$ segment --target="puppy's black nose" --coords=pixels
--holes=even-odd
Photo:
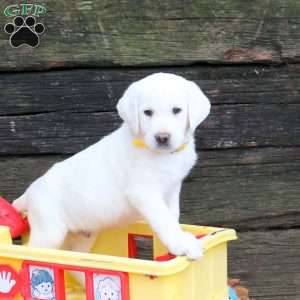
[[[155,137],[156,141],[159,146],[164,146],[168,145],[170,138],[170,134],[168,133],[158,133],[160,134],[156,134]]]

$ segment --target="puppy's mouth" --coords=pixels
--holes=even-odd
[[[162,153],[171,153],[175,152],[177,148],[176,148],[171,144],[167,144],[165,145],[156,145],[154,151]]]
[[[147,143],[146,140],[140,139],[134,139],[133,142],[132,142],[135,147],[140,148],[148,149],[155,152],[168,153],[176,152],[177,148],[175,148],[173,144],[169,142],[167,143],[161,143],[153,142]]]
[[[166,153],[171,153],[180,152],[186,148],[187,144],[188,143],[184,142],[183,143],[178,145],[171,143],[160,145],[162,144],[156,144],[154,149],[153,150],[157,152]]]
[[[157,144],[156,147],[156,149],[164,151],[171,151],[172,149],[171,145],[170,144],[166,144],[160,145],[162,144]]]

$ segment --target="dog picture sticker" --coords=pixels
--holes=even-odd
[[[44,34],[45,30],[45,25],[38,20],[38,18],[45,15],[47,11],[45,7],[39,4],[35,4],[23,3],[24,4],[8,5],[4,10],[4,15],[9,18],[12,18],[10,22],[6,23],[4,27],[4,31],[9,37],[9,42],[12,48],[18,48],[22,46],[28,46],[34,48],[38,47],[40,43],[40,37]]]
[[[93,279],[94,295],[94,299],[97,300],[122,300],[121,289],[121,281],[120,277],[116,275],[94,274]]]

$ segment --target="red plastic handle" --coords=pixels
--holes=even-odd
[[[10,229],[11,236],[14,238],[19,236],[25,233],[29,230],[29,224],[27,218],[23,218],[19,212],[6,200],[2,197],[0,197],[0,225],[9,227]]]

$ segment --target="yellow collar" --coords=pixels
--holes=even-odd
[[[132,144],[138,148],[140,148],[149,149],[149,148],[143,140],[139,139],[134,139],[132,142]],[[184,150],[186,148],[187,144],[188,143],[185,143],[183,144],[174,151],[172,153],[176,152],[180,152]]]

